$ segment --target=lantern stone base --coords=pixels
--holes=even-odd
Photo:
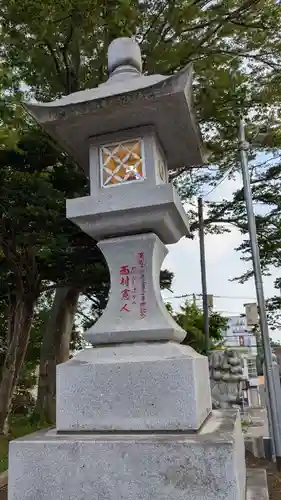
[[[245,486],[246,474],[243,439],[239,414],[230,410],[225,412],[214,412],[198,433],[161,433],[131,434],[75,434],[59,435],[54,431],[41,432],[13,441],[10,445],[9,474],[9,500],[90,500],[95,499],[106,500],[245,500]]]
[[[158,343],[126,344],[86,349],[67,362],[57,366],[57,412],[56,423],[58,431],[103,431],[198,430],[211,412],[211,397],[208,379],[208,360],[189,347],[172,342]]]

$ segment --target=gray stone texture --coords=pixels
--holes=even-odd
[[[136,129],[114,134],[109,134],[90,140],[90,170],[91,196],[67,200],[67,217],[84,231],[96,240],[105,238],[149,232],[155,232],[165,244],[175,243],[182,237],[190,234],[189,221],[176,190],[168,181],[168,172],[165,156],[157,139],[153,127],[140,127]],[[102,181],[100,149],[101,144],[114,144],[133,139],[142,139],[143,149],[142,155],[143,159],[144,178],[138,181],[128,182],[102,187]],[[163,166],[162,178],[159,172],[159,163]]]
[[[57,430],[62,431],[101,431],[190,430],[198,430],[211,412],[211,399],[208,378],[208,360],[190,347],[171,342],[165,343],[133,344],[86,349],[67,362],[57,366]]]
[[[243,393],[243,388],[242,384],[245,379],[243,375],[243,359],[240,353],[232,349],[228,349],[224,350],[212,351],[209,357],[210,377],[213,408],[229,408],[240,403]]]
[[[226,415],[215,411],[213,415],[206,423],[198,434],[180,434],[108,435],[57,435],[52,431],[40,433],[16,440],[10,444],[9,483],[9,500],[143,500],[245,500],[245,473],[244,446],[239,415],[230,412]]]
[[[268,500],[269,498],[267,482],[266,471],[261,469],[247,469],[246,496],[246,500]]]
[[[138,44],[133,39],[124,37],[115,39],[110,45],[108,49],[108,70],[110,74],[115,70],[129,65],[136,69],[138,72],[142,72],[142,60],[140,48]]]
[[[168,250],[154,233],[149,233],[140,235],[104,240],[98,244],[105,257],[110,271],[111,289],[107,306],[100,319],[88,330],[84,334],[85,339],[93,345],[109,343],[153,341],[158,340],[175,340],[180,342],[186,337],[186,332],[179,327],[168,312],[161,295],[159,283],[161,266]]]
[[[270,440],[269,435],[267,412],[266,408],[262,407],[257,408],[249,408],[244,410],[243,420],[249,423],[244,433],[245,444],[245,448],[256,457],[263,458],[267,458],[272,461],[272,451],[271,446],[272,445],[268,446]]]
[[[259,386],[253,386],[249,388],[248,392],[249,402],[250,406],[254,408],[258,408],[260,405],[260,399]]]
[[[190,235],[189,221],[175,188],[170,184],[163,184],[152,187],[144,188],[142,182],[125,184],[103,189],[98,196],[88,196],[67,200],[66,205],[67,218],[77,225],[84,232],[98,241],[104,238],[149,232],[155,233],[166,244],[172,244],[177,242],[184,236]]]
[[[155,127],[158,136],[167,158],[169,169],[176,169],[185,166],[201,166],[203,162],[201,137],[192,110],[192,70],[190,66],[171,76],[154,75],[146,76],[139,73],[135,65],[124,64],[125,60],[129,63],[132,58],[132,44],[123,40],[122,44],[128,47],[128,52],[123,54],[121,67],[116,68],[116,63],[121,60],[119,54],[115,62],[112,57],[113,46],[109,47],[110,69],[115,68],[108,81],[93,89],[78,92],[49,103],[29,103],[25,105],[27,110],[35,120],[41,124],[44,128],[77,162],[88,174],[89,168],[88,141],[90,137],[120,131],[150,124]]]

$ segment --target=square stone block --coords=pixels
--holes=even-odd
[[[262,469],[247,469],[247,483],[246,500],[269,500],[269,495],[268,491],[267,478],[266,471]]]
[[[95,435],[91,434],[65,435],[57,435],[55,431],[42,432],[13,441],[10,445],[9,466],[9,500],[173,500],[245,500],[245,474],[244,445],[240,421],[238,413],[227,412],[214,412],[198,433],[160,433],[125,435]]]
[[[190,234],[189,221],[176,190],[172,184],[164,184],[147,188],[143,191],[142,185],[134,184],[129,186],[123,185],[113,188],[108,197],[108,189],[95,196],[88,196],[67,200],[66,205],[67,218],[77,225],[82,231],[98,241],[105,238],[150,232],[155,233],[166,244],[172,244],[178,242],[180,238]]]
[[[158,430],[198,430],[211,412],[211,398],[207,358],[197,353],[190,347],[171,342],[163,343],[124,344],[86,349],[67,362],[57,366],[57,430],[62,431],[135,431]]]

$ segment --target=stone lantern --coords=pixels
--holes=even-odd
[[[109,79],[97,88],[76,93],[47,104],[27,104],[28,111],[42,126],[76,161],[90,178],[90,196],[67,200],[67,217],[96,240],[107,261],[110,272],[111,288],[107,309],[96,324],[84,334],[91,346],[57,367],[57,410],[56,429],[43,432],[12,442],[10,449],[9,482],[9,500],[152,500],[198,500],[204,498],[211,500],[245,500],[244,446],[239,417],[233,410],[226,416],[220,412],[212,412],[208,360],[189,347],[181,344],[186,334],[169,315],[161,298],[159,280],[160,267],[167,252],[165,245],[176,243],[180,238],[189,234],[188,219],[175,189],[168,179],[168,171],[202,165],[201,141],[191,107],[191,69],[187,67],[173,76],[143,75],[140,49],[136,42],[126,37],[112,42],[108,50]]]
[[[188,218],[183,208],[176,190],[168,180],[168,170],[202,164],[200,139],[191,110],[191,71],[190,67],[169,78],[160,75],[144,76],[141,72],[142,64],[139,46],[132,39],[116,39],[109,47],[108,56],[109,80],[95,89],[79,92],[50,103],[27,106],[29,112],[76,160],[90,178],[90,196],[67,200],[67,217],[97,241],[107,260],[111,277],[111,291],[107,309],[99,321],[84,336],[92,344],[166,340],[182,341],[186,334],[172,319],[162,301],[159,288],[159,275],[162,262],[167,252],[165,245],[175,243],[182,237],[189,234]]]

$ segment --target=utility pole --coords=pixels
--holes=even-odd
[[[209,314],[208,299],[207,290],[206,267],[205,252],[204,229],[203,204],[202,197],[198,197],[198,206],[199,228],[199,233],[200,253],[201,275],[203,306],[204,329],[206,354],[209,352]]]
[[[272,357],[266,311],[264,294],[260,259],[253,205],[249,171],[248,166],[248,158],[247,153],[249,146],[245,138],[245,125],[242,117],[239,124],[239,147],[244,190],[244,196],[246,204],[248,223],[249,234],[251,247],[252,258],[256,292],[259,311],[259,320],[264,353],[264,361],[265,371],[268,393],[268,406],[267,410],[272,429],[272,433],[273,449],[275,450],[277,470],[281,470],[281,439],[279,423],[279,419],[281,419],[281,415],[278,415],[278,403],[277,398],[281,396],[276,390],[274,382]]]

